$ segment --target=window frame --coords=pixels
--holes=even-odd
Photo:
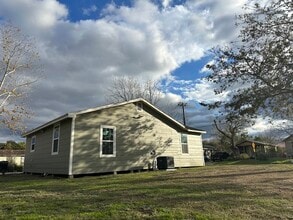
[[[181,149],[182,154],[189,154],[188,141],[188,134],[184,133],[180,133],[180,137]],[[186,143],[184,142],[182,142],[182,138],[183,140],[182,136],[186,136]],[[187,146],[186,147],[187,152],[183,151],[185,150],[183,147],[183,146]]]
[[[116,157],[116,128],[115,126],[101,125],[100,128],[100,157]],[[112,143],[113,141],[113,154],[103,154],[103,142],[108,142]],[[112,129],[113,131],[113,140],[103,140],[103,129]]]
[[[52,155],[58,155],[59,151],[60,143],[60,124],[57,124],[53,126],[52,142],[51,156]],[[54,144],[55,140],[58,140],[57,149],[57,151],[54,151]],[[56,127],[57,129],[58,127],[58,138],[55,138],[54,136]]]
[[[34,152],[35,151],[36,143],[36,135],[33,135],[31,138],[30,151],[30,152]],[[34,139],[34,144],[33,142]]]

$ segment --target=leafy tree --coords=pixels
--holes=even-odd
[[[5,150],[24,150],[25,148],[26,147],[24,142],[22,142],[16,143],[15,141],[9,140],[11,141],[7,141],[4,145],[3,143],[0,149]]]
[[[274,0],[263,6],[257,3],[244,14],[239,16],[237,25],[241,27],[241,31],[238,37],[238,41],[232,42],[230,46],[214,48],[211,53],[214,55],[214,62],[206,67],[212,71],[207,79],[219,86],[214,93],[219,94],[226,92],[228,96],[227,100],[210,103],[202,103],[211,109],[218,108],[223,108],[237,112],[241,115],[251,117],[257,115],[269,116],[273,118],[280,118],[292,121],[293,117],[293,49],[293,21],[292,17],[293,3],[291,0]]]
[[[274,133],[278,136],[280,136],[280,134],[284,134],[281,136],[287,136],[293,134],[293,120],[289,120],[291,121],[284,121],[284,122],[279,124],[274,131]]]
[[[24,142],[18,142],[18,149],[21,150],[25,150],[26,146],[26,143]]]
[[[26,100],[29,90],[37,78],[32,75],[38,68],[36,64],[39,58],[38,53],[35,48],[34,41],[30,38],[21,33],[20,29],[15,27],[10,24],[2,24],[0,27],[0,125],[4,126],[14,131],[20,130],[24,129],[23,119],[29,116],[30,112],[26,104]]]
[[[12,149],[10,150],[18,149],[18,144],[14,141],[7,141],[5,146],[4,149]]]

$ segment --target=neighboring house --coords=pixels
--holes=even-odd
[[[24,166],[24,161],[25,151],[23,150],[17,150],[1,149],[0,152],[0,161],[8,161],[10,165]]]
[[[215,147],[211,145],[207,144],[203,144],[204,156],[205,161],[211,161],[213,152],[215,151]]]
[[[291,135],[282,141],[285,142],[285,152],[288,158],[293,158],[293,134]]]
[[[245,153],[249,155],[250,157],[254,157],[259,153],[267,154],[268,156],[272,156],[277,154],[278,148],[276,145],[271,144],[257,141],[251,140],[246,140],[236,145],[239,150],[239,152],[240,154]]]
[[[66,114],[28,132],[24,135],[26,138],[26,155],[25,159],[24,172],[29,173],[38,173],[59,174],[71,176],[82,174],[87,174],[126,171],[131,170],[156,169],[156,158],[159,156],[167,156],[174,157],[174,163],[175,167],[184,167],[203,166],[204,162],[202,142],[202,135],[205,131],[187,127],[170,117],[148,102],[143,99],[137,99],[126,102],[99,107],[73,113]]]

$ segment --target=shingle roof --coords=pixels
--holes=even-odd
[[[250,140],[246,140],[244,141],[243,141],[237,144],[236,146],[241,146],[243,144],[248,142],[249,143],[254,143],[259,145],[270,146],[276,146],[276,145],[269,143],[262,142],[258,141]]]
[[[0,157],[11,157],[20,156],[24,157],[25,155],[25,150],[0,150]]]
[[[290,139],[291,138],[293,138],[293,134],[291,134],[291,135],[284,139],[283,142],[284,142]]]

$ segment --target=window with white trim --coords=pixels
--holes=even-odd
[[[34,152],[35,151],[36,141],[36,136],[32,136],[31,141],[30,152]]]
[[[102,124],[100,131],[100,156],[103,157],[115,157],[116,155],[116,127],[112,126],[103,126]]]
[[[60,132],[60,125],[55,125],[53,129],[52,147],[52,155],[57,154],[58,154],[59,150],[59,146]]]
[[[186,154],[190,153],[188,151],[188,147],[187,134],[185,134],[181,133],[181,141],[182,153]]]

